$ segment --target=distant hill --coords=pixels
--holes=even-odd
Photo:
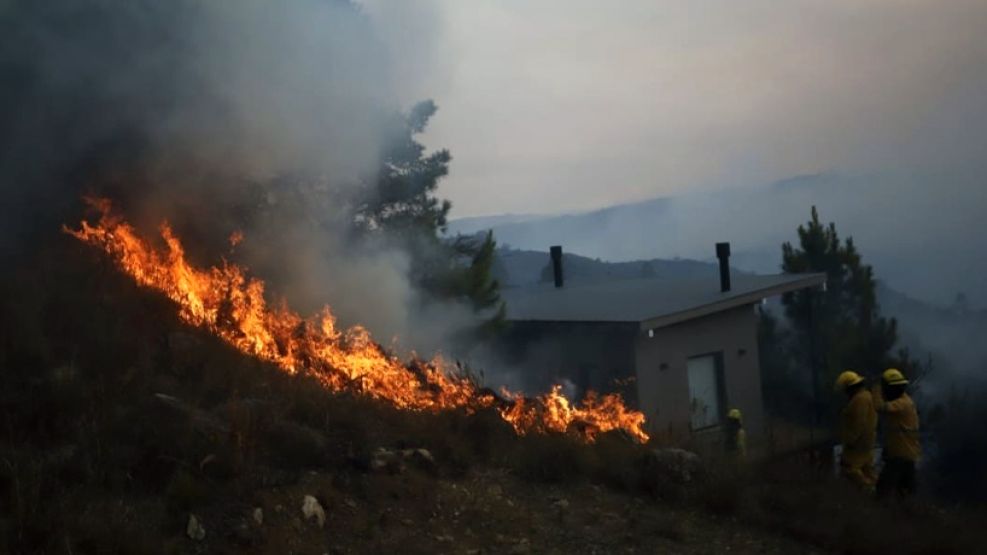
[[[569,253],[563,253],[563,264],[566,283],[589,283],[614,279],[629,279],[647,277],[673,279],[686,279],[698,276],[714,274],[719,271],[717,264],[692,260],[666,260],[660,259],[620,262],[609,262]],[[531,251],[501,248],[497,253],[498,263],[495,267],[495,276],[503,286],[510,287],[530,285],[546,279],[545,271],[551,261],[547,251]]]
[[[974,378],[979,381],[987,380],[987,344],[984,340],[987,336],[987,310],[972,310],[961,305],[949,307],[937,307],[910,297],[881,283],[877,291],[883,313],[898,319],[901,342],[923,357],[931,356],[936,370],[943,374]]]
[[[504,214],[502,215],[471,217],[462,218],[454,220],[451,224],[454,229],[454,233],[467,234],[472,234],[501,226],[517,224],[533,220],[546,218],[546,215],[534,214]]]
[[[470,234],[491,228],[499,244],[514,249],[544,251],[551,245],[562,245],[566,251],[611,262],[682,258],[714,263],[714,242],[728,240],[732,242],[732,264],[739,269],[761,273],[778,272],[782,242],[796,240],[796,228],[808,219],[811,206],[816,205],[824,222],[834,221],[841,236],[853,236],[868,263],[874,266],[877,275],[895,289],[944,307],[963,291],[974,306],[987,307],[987,254],[974,230],[981,227],[982,214],[987,207],[987,191],[978,176],[932,175],[886,175],[852,176],[824,173],[791,177],[771,184],[659,198],[581,213],[549,216],[512,215],[452,220],[448,232]]]

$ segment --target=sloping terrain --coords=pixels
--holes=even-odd
[[[0,553],[590,553],[715,552],[786,553],[852,549],[861,552],[965,552],[974,529],[957,516],[927,509],[883,510],[807,466],[784,463],[744,476],[709,465],[687,473],[619,434],[604,435],[591,446],[565,434],[520,437],[495,414],[454,412],[434,414],[400,411],[351,393],[331,394],[314,381],[243,356],[221,341],[181,323],[170,300],[137,287],[92,250],[63,236],[3,278],[0,347],[3,386],[0,390]]]

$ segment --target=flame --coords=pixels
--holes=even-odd
[[[165,221],[159,228],[165,248],[157,248],[140,236],[134,228],[113,211],[108,199],[86,199],[87,203],[98,211],[101,216],[95,225],[83,220],[78,229],[63,228],[67,233],[106,252],[118,267],[141,285],[159,291],[177,304],[180,317],[187,323],[207,330],[242,352],[269,362],[290,374],[306,373],[318,379],[326,388],[336,391],[353,390],[405,410],[428,411],[462,408],[470,411],[493,406],[518,434],[574,431],[590,442],[600,433],[620,429],[642,443],[648,440],[642,413],[628,409],[619,395],[589,393],[580,404],[572,404],[557,385],[544,395],[533,398],[502,389],[503,400],[481,390],[471,381],[446,370],[440,355],[427,362],[416,359],[404,363],[381,347],[361,325],[340,329],[328,305],[308,319],[289,309],[285,301],[270,307],[264,299],[264,281],[248,276],[244,268],[224,260],[221,266],[202,269],[188,264],[182,244]],[[229,242],[235,246],[244,236],[236,231]]]
[[[229,238],[230,247],[233,249],[239,245],[243,241],[244,237],[242,231],[238,230],[232,232]]]

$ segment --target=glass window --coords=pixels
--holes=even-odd
[[[721,354],[712,354],[688,359],[687,368],[690,398],[691,426],[693,430],[719,425],[723,405],[721,375]]]

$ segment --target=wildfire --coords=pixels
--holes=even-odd
[[[290,374],[305,373],[315,377],[329,390],[354,390],[402,409],[424,411],[464,408],[470,410],[492,406],[518,433],[575,431],[591,442],[598,433],[620,428],[642,443],[649,438],[643,430],[644,414],[628,409],[619,394],[599,395],[591,392],[581,403],[572,404],[556,385],[549,393],[531,399],[503,389],[503,400],[480,390],[473,382],[447,371],[440,356],[428,361],[413,360],[405,363],[383,349],[362,325],[340,330],[328,305],[312,317],[304,318],[282,303],[272,308],[264,299],[264,281],[248,276],[244,268],[229,262],[203,270],[188,264],[182,244],[166,222],[159,227],[165,248],[155,247],[112,210],[107,199],[86,199],[101,215],[95,226],[83,220],[79,229],[64,228],[67,233],[106,252],[120,269],[141,285],[161,292],[177,304],[182,320],[207,330],[244,353],[268,361]],[[229,240],[234,247],[244,238],[238,231]]]

